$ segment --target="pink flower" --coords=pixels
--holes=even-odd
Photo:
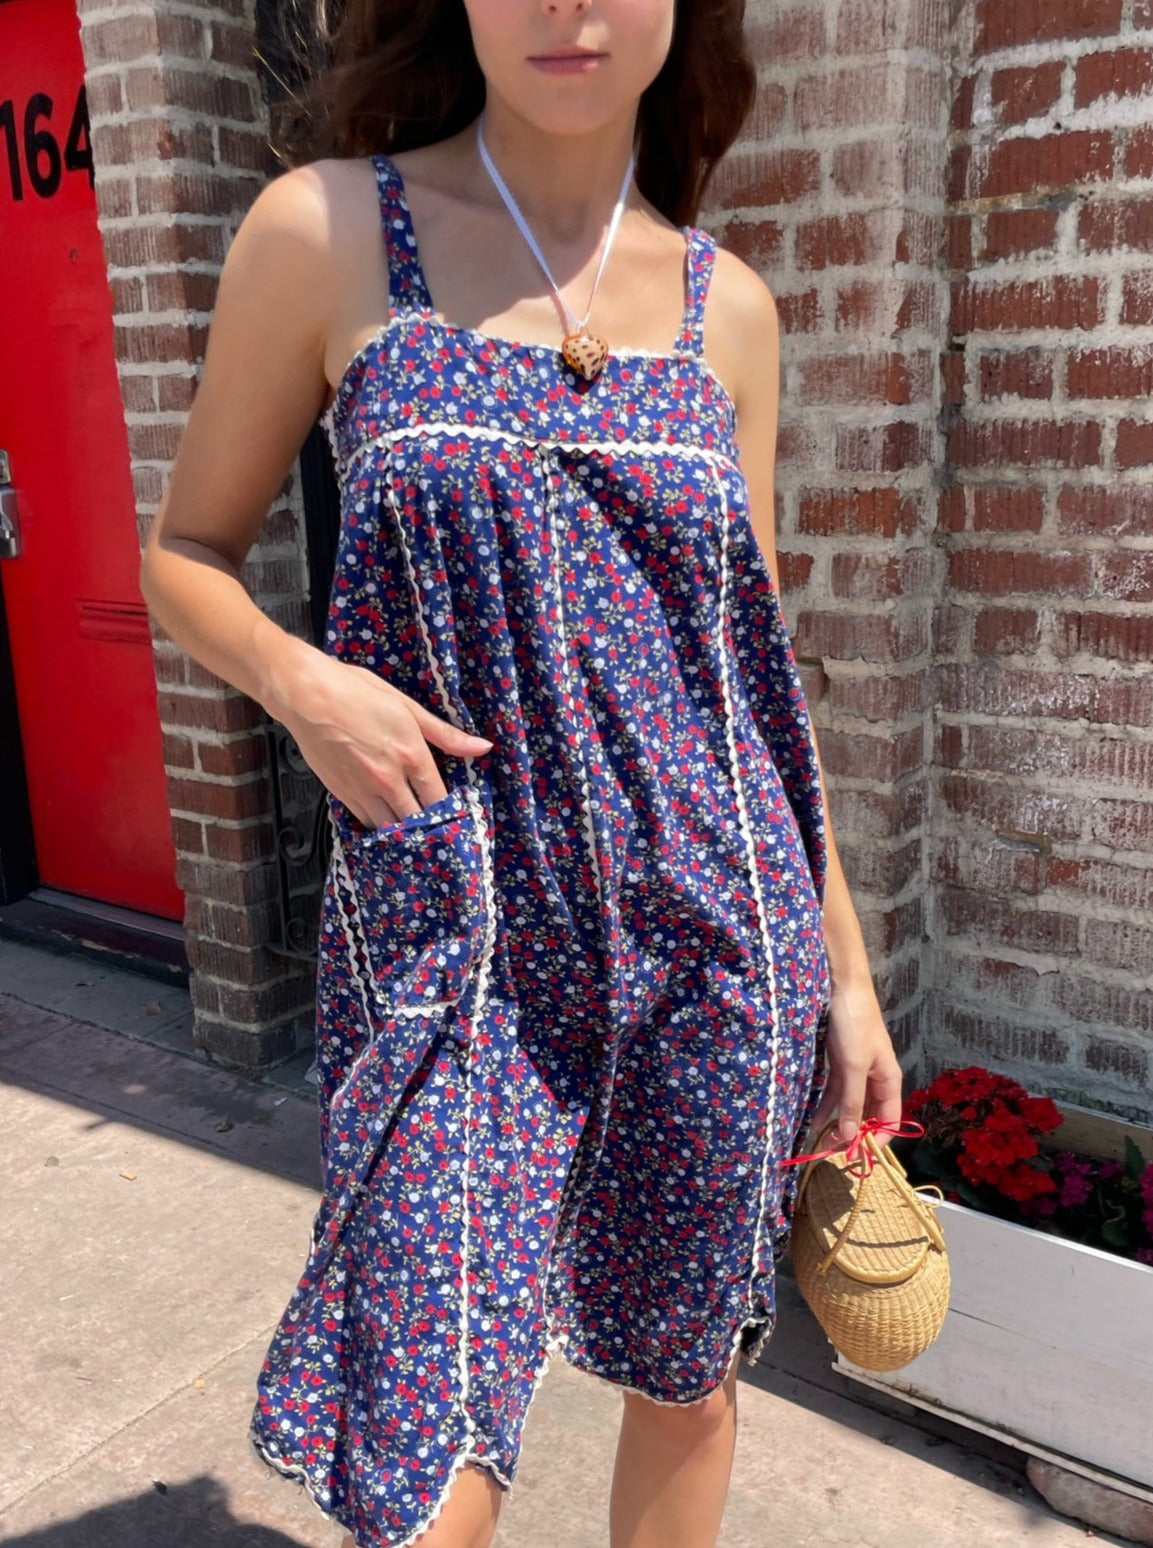
[[[1046,1217],[1054,1214],[1058,1207],[1057,1201],[1052,1195],[1042,1197],[1038,1197],[1023,1201],[1021,1208],[1023,1214]]]
[[[1142,1222],[1149,1236],[1153,1239],[1153,1164],[1149,1164],[1142,1173],[1138,1181],[1138,1186],[1143,1205],[1142,1214]]]
[[[1063,1207],[1074,1207],[1086,1203],[1091,1195],[1092,1187],[1087,1177],[1075,1174],[1069,1174],[1064,1180],[1060,1192],[1060,1202]]]

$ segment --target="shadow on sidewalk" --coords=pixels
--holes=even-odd
[[[321,1178],[316,1090],[305,1101],[285,1090],[151,1044],[26,1003],[0,991],[0,1084],[47,1097],[93,1115],[88,1131],[105,1124],[129,1125],[147,1134],[176,1141],[237,1164],[317,1189]]]
[[[299,1540],[271,1527],[235,1520],[230,1509],[228,1489],[210,1475],[202,1475],[171,1487],[155,1482],[152,1491],[91,1510],[79,1516],[13,1537],[4,1536],[5,1548],[303,1548]],[[334,1524],[333,1541],[339,1541]]]

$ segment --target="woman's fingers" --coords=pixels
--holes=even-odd
[[[473,757],[482,756],[494,746],[490,740],[466,732],[434,714],[412,700],[406,700],[424,739],[447,752],[459,757]]]
[[[415,817],[418,812],[447,796],[447,790],[438,767],[428,749],[424,747],[424,763],[406,775],[403,769],[397,769],[390,777],[381,776],[379,792],[369,798],[365,816],[358,815],[367,827],[384,828],[407,817]]]
[[[826,1083],[824,1092],[811,1121],[809,1132],[815,1142],[837,1111],[840,1098],[839,1093],[839,1085],[834,1074],[831,1073]]]
[[[492,742],[465,732],[432,713],[368,669],[322,656],[313,666],[305,694],[298,695],[290,728],[304,757],[323,785],[367,827],[385,827],[411,817],[445,797],[447,792],[435,749],[460,757],[478,757],[491,750]]]
[[[812,1125],[815,1133],[836,1114],[835,1142],[845,1144],[854,1138],[865,1116],[895,1123],[901,1118],[902,1073],[874,991],[870,988],[833,994],[829,1009],[827,1049],[829,1077]],[[880,1145],[889,1143],[891,1136],[882,1133],[876,1136]]]
[[[383,810],[394,814],[381,817],[378,826],[415,815],[447,794],[443,779],[434,760],[428,754],[425,766],[408,774],[404,783],[390,787],[378,804]]]

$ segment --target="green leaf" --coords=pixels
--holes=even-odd
[[[910,1154],[908,1160],[908,1170],[924,1180],[941,1182],[951,1171],[951,1166],[940,1146],[920,1138]]]
[[[1122,1248],[1128,1246],[1128,1234],[1123,1224],[1113,1218],[1103,1222],[1101,1228],[1101,1235],[1104,1240],[1115,1247]]]
[[[1126,1134],[1124,1138],[1125,1152],[1125,1174],[1137,1181],[1147,1166],[1147,1164],[1140,1149],[1130,1135]]]
[[[985,1211],[987,1207],[985,1198],[962,1176],[958,1176],[955,1189],[960,1195],[963,1202],[977,1209]]]

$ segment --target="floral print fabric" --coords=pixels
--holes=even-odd
[[[500,340],[439,320],[424,279],[400,169],[373,156],[389,263],[391,317],[351,362],[324,422],[335,456],[343,513],[326,644],[332,655],[378,674],[438,715],[494,742],[482,759],[438,756],[448,793],[410,818],[372,830],[330,796],[334,846],[325,891],[319,954],[317,1032],[324,1187],[307,1262],[262,1364],[250,1439],[366,1548],[403,1548],[429,1527],[466,1461],[512,1485],[528,1406],[552,1355],[664,1404],[697,1402],[721,1384],[735,1353],[755,1363],[776,1322],[774,1265],[787,1246],[799,1171],[779,1163],[799,1150],[823,1086],[829,978],[820,914],[827,860],[819,781],[806,704],[770,575],[751,527],[731,399],[703,359],[702,324],[716,244],[703,229],[686,225],[686,305],[680,337],[668,355],[616,350],[593,383],[574,374],[554,348]]]

